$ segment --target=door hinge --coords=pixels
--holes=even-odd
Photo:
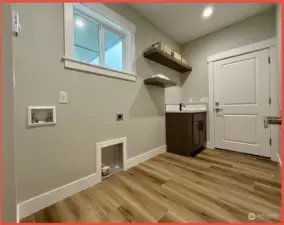
[[[271,105],[271,101],[272,103],[271,97],[269,97],[269,105]]]
[[[268,63],[270,64],[271,59],[272,58],[268,57]]]
[[[273,139],[269,138],[269,143],[270,147],[272,144],[272,140]]]

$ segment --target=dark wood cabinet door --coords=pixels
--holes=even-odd
[[[199,134],[200,138],[200,147],[204,148],[206,145],[206,125],[204,120],[202,121],[200,121],[199,126],[199,130],[200,136]]]
[[[200,147],[200,122],[198,121],[194,122],[193,123],[193,149],[191,150],[195,151],[199,149]]]
[[[206,141],[206,113],[166,113],[166,131],[167,151],[178,154],[183,155],[190,156],[188,155],[194,156],[195,152],[205,147]]]
[[[167,147],[167,151],[170,152],[182,155],[189,155],[189,153],[192,148],[192,142],[193,137],[192,132],[192,116],[191,114],[183,113],[166,113],[166,135]]]

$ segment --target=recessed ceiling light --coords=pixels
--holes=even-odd
[[[211,6],[209,6],[205,8],[202,15],[204,19],[205,18],[209,18],[213,13],[213,7]]]
[[[80,20],[76,20],[76,25],[79,27],[83,27],[84,25],[84,23]]]

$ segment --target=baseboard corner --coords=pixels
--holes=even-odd
[[[206,142],[206,148],[213,149],[215,148],[213,144],[210,142]]]

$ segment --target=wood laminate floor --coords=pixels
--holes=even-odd
[[[57,203],[21,220],[21,222],[251,222],[273,222],[280,221],[281,215],[281,185],[278,165],[270,160],[259,157],[220,150],[212,150],[206,149],[194,158],[165,153],[151,159],[124,172],[119,173],[90,188]]]

